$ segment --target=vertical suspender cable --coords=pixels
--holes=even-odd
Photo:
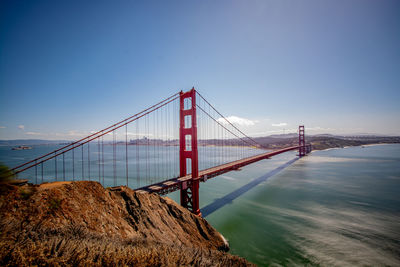
[[[153,117],[153,145],[153,157],[154,159],[152,165],[152,176],[154,180],[155,178],[157,182],[158,181],[158,177],[156,175],[156,146],[160,145],[158,144],[157,143],[157,138],[155,128],[156,130],[156,113],[152,113]]]
[[[84,146],[82,143],[81,148],[81,152],[82,150],[81,156],[82,162],[81,166],[82,170],[82,180],[84,180]]]
[[[117,177],[116,172],[116,138],[115,129],[113,132],[113,178],[114,186],[116,186],[116,175]]]
[[[54,158],[55,164],[55,179],[57,182],[57,157]]]
[[[87,145],[88,149],[88,177],[89,181],[91,180],[90,165],[90,142],[87,143],[88,147]]]
[[[137,182],[139,188],[140,186],[140,177],[139,160],[139,129],[139,119],[136,123],[136,145],[135,143],[136,149],[136,164],[137,178]]]
[[[101,153],[100,155],[100,138],[98,138],[97,141],[98,145],[97,143],[98,152],[97,150],[98,154],[98,178],[100,184],[101,182],[101,172],[100,157]],[[103,185],[104,187],[104,184]]]
[[[61,154],[63,155],[63,179],[65,182],[65,153]]]
[[[37,165],[35,165],[35,182],[37,184],[38,183],[37,170]],[[37,160],[35,160],[35,164],[37,163]]]
[[[73,149],[72,152],[72,160],[73,174],[73,182],[75,179],[75,158],[74,153],[75,149]]]
[[[155,166],[154,164],[155,171],[155,175],[159,181],[161,178],[159,175],[159,148],[161,144],[161,138],[159,137],[158,130],[158,118],[159,114],[158,110],[155,111],[154,122],[154,137],[157,143],[155,144],[154,149],[155,153],[154,151]]]
[[[105,181],[104,166],[104,139],[102,135],[101,143],[102,149],[101,147],[102,151],[102,178],[103,186],[105,186]]]
[[[168,157],[168,173],[167,177],[168,179],[171,178],[171,161],[169,145],[170,127],[170,120],[169,122],[170,114],[170,107],[168,104],[166,108],[167,110],[167,118],[166,122],[167,126],[166,146],[167,153]]]
[[[125,125],[125,150],[126,166],[126,185],[128,188],[128,141],[127,137],[128,133],[127,129],[127,125]]]
[[[147,136],[146,141],[146,182],[149,183],[149,120],[147,115],[145,118],[146,138]]]
[[[167,106],[165,106],[165,111],[164,109],[165,115],[165,143],[167,139],[167,131],[168,127],[167,120],[168,113],[167,110]],[[169,177],[168,176],[169,169],[168,158],[167,152],[167,148],[164,144],[165,155],[166,161],[166,171],[165,169],[166,173],[165,178]]]

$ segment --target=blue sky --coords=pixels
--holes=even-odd
[[[23,1],[1,0],[0,5],[0,139],[34,138],[55,139],[75,139],[70,133],[83,133],[97,130],[137,112],[182,89],[189,89],[194,86],[225,115],[239,117],[236,121],[246,133],[256,136],[295,130],[298,124],[305,124],[310,134],[323,133],[341,134],[370,133],[400,135],[400,1],[337,0],[331,1],[87,1]]]

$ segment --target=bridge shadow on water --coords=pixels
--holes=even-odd
[[[221,198],[217,199],[213,202],[201,209],[202,216],[205,217],[211,214],[217,210],[230,203],[235,199],[245,193],[259,184],[265,181],[269,178],[278,173],[299,159],[299,157],[297,157],[282,165],[260,177],[252,181],[238,189]]]

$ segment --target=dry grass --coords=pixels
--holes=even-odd
[[[189,248],[184,246],[170,245],[154,242],[148,242],[143,239],[130,240],[114,238],[109,238],[91,233],[80,227],[75,227],[71,226],[66,229],[47,232],[37,232],[31,231],[25,234],[16,234],[6,239],[3,237],[0,241],[0,266],[7,266],[85,266],[143,266],[246,266],[249,264],[244,260],[226,253],[215,250],[196,248]]]
[[[40,186],[25,185],[21,186],[4,185],[0,191],[0,266],[249,266],[246,260],[225,252],[226,246],[218,232],[204,220],[194,215],[171,200],[150,194],[138,194],[128,188],[122,188],[118,191],[105,190],[100,184],[93,182],[75,182],[75,183]]]

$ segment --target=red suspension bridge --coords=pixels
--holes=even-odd
[[[55,150],[20,165],[12,169],[14,173],[35,183],[58,181],[90,180],[99,182],[104,186],[115,186],[126,185],[140,192],[145,192],[163,194],[179,190],[181,205],[200,216],[199,201],[199,182],[205,182],[214,177],[264,159],[289,151],[298,150],[300,158],[311,151],[311,145],[305,143],[304,126],[299,126],[299,141],[298,145],[276,150],[266,150],[252,138],[244,133],[219,112],[199,93],[194,88],[189,91],[177,93],[142,111],[102,130],[93,133],[79,140],[60,147]]]

